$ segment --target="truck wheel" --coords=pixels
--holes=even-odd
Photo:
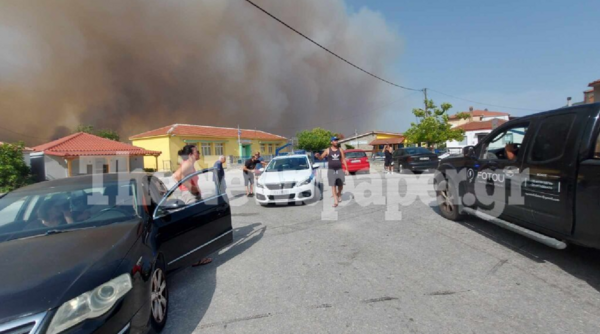
[[[458,196],[458,190],[456,186],[453,182],[445,179],[437,184],[436,185],[436,192],[437,202],[442,216],[449,220],[458,221],[464,217],[459,211],[459,206],[460,200]]]

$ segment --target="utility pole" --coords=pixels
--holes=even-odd
[[[424,94],[425,110],[424,108],[425,112],[426,117],[427,116],[429,115],[428,112],[428,105],[427,107],[428,103],[427,92],[427,88],[424,88],[423,90]]]
[[[358,133],[356,128],[355,130],[355,140],[356,140],[355,144],[355,148],[358,148]]]

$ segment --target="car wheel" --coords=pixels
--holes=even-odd
[[[150,286],[151,300],[150,304],[151,312],[151,323],[152,329],[156,332],[161,332],[167,322],[168,308],[168,299],[169,295],[165,267],[161,260],[158,260],[152,273]]]
[[[350,175],[354,175],[357,173],[355,172],[349,172]]]
[[[446,179],[445,179],[436,185],[436,192],[437,202],[439,206],[440,211],[443,217],[450,220],[457,221],[464,217],[459,211],[459,204],[458,189],[454,183]]]

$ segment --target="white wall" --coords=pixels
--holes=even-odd
[[[45,179],[48,180],[62,179],[67,177],[67,164],[64,158],[46,155],[44,155],[44,159]]]
[[[486,134],[491,132],[493,130],[485,130],[465,131],[465,140],[460,142],[454,141],[450,141],[446,142],[446,146],[451,152],[460,151],[463,147],[476,145],[478,142],[478,134]]]
[[[143,170],[144,166],[144,157],[140,157],[136,156],[134,157],[130,157],[130,171]]]

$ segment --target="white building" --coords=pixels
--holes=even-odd
[[[450,153],[460,153],[464,147],[469,146],[474,146],[495,128],[507,122],[507,120],[501,119],[493,119],[489,120],[476,122],[465,123],[454,127],[456,129],[462,129],[465,133],[465,138],[461,141],[450,141],[446,142],[446,146]]]
[[[149,156],[157,157],[162,153],[158,151],[153,151],[89,134],[80,132],[59,139],[45,144],[34,147],[31,155],[31,167],[37,181],[53,180],[72,176],[99,173],[127,172],[137,170],[144,170],[144,157]]]

